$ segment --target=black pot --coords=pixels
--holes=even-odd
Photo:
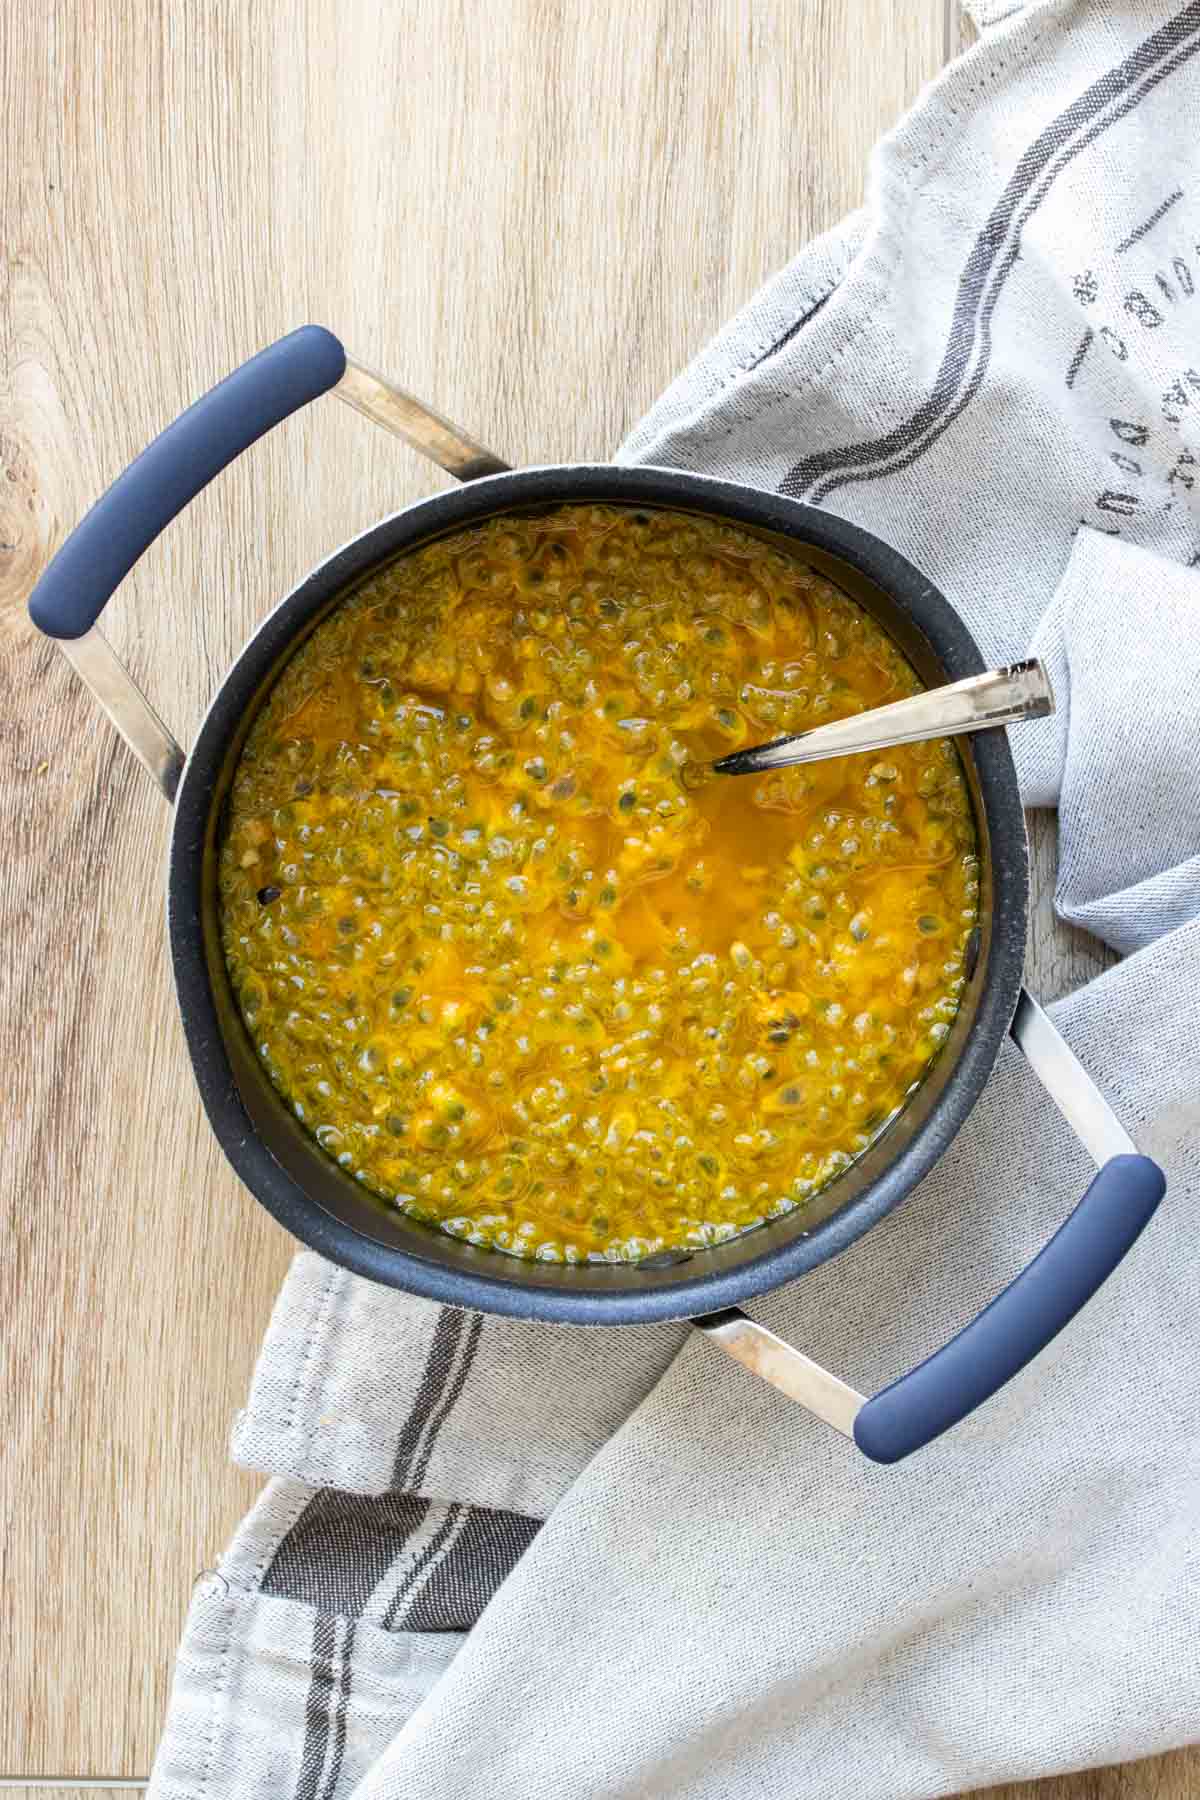
[[[94,507],[41,578],[29,604],[34,621],[60,644],[176,804],[169,863],[169,933],[180,1012],[203,1103],[223,1149],[252,1193],[300,1240],[358,1274],[444,1303],[533,1319],[608,1325],[693,1317],[733,1354],[849,1433],[877,1460],[895,1460],[962,1417],[1035,1354],[1099,1285],[1145,1224],[1164,1189],[1160,1172],[1134,1149],[1078,1065],[1069,1071],[1076,1105],[1097,1108],[1095,1130],[1084,1134],[1103,1170],[1061,1232],[993,1306],[926,1364],[868,1402],[738,1313],[736,1304],[795,1278],[843,1249],[900,1202],[943,1154],[983,1088],[1021,998],[1029,867],[1015,770],[1003,732],[980,732],[961,743],[981,849],[980,943],[949,1039],[915,1096],[890,1129],[806,1208],[716,1247],[650,1257],[636,1265],[566,1265],[521,1261],[462,1242],[387,1209],[334,1163],[297,1122],[265,1075],[239,1016],[223,960],[217,918],[217,856],[224,803],[249,725],[282,666],[353,581],[428,539],[499,514],[581,500],[676,509],[720,518],[795,549],[852,594],[892,636],[929,686],[983,671],[976,643],[942,595],[890,547],[841,519],[778,495],[661,468],[589,465],[511,471],[439,417],[352,363],[330,333],[307,326],[254,358],[167,429]],[[329,389],[424,449],[466,482],[384,520],[324,561],[261,624],[222,683],[185,763],[94,628],[115,586],[167,522],[235,455],[300,405]],[[1069,1052],[1026,996],[1017,1037],[1038,1068]]]

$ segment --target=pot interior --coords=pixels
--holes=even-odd
[[[1009,750],[1000,731],[957,740],[974,814],[980,862],[979,945],[947,1043],[900,1114],[857,1160],[801,1208],[716,1246],[659,1253],[637,1264],[553,1264],[519,1259],[463,1242],[387,1207],[327,1156],[293,1116],[262,1068],[235,1002],[220,943],[217,883],[218,848],[233,775],[251,723],[284,664],[357,580],[424,542],[485,518],[598,499],[732,520],[842,587],[891,636],[927,687],[957,679],[984,666],[971,639],[945,601],[889,548],[831,517],[786,501],[663,471],[614,469],[535,471],[482,481],[396,515],[330,559],[273,613],[243,652],[205,720],[181,788],[172,853],[170,908],[172,945],[182,1013],[205,1105],[229,1156],[258,1198],[304,1241],[361,1274],[444,1301],[527,1316],[605,1322],[682,1316],[732,1303],[829,1258],[897,1203],[944,1150],[985,1081],[1015,1005],[1024,947],[1026,870],[1023,824]]]

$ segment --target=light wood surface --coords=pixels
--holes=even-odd
[[[204,1125],[174,1014],[160,914],[167,811],[57,658],[27,627],[22,604],[37,571],[83,508],[168,419],[252,350],[308,318],[333,325],[357,354],[427,395],[512,460],[603,455],[722,321],[804,240],[860,201],[866,154],[957,40],[940,0],[644,0],[636,9],[613,0],[232,0],[201,6],[145,0],[44,0],[0,15],[5,260],[0,308],[0,886],[5,1252],[0,1265],[5,1449],[0,1519],[0,1776],[134,1777],[146,1774],[158,1735],[174,1648],[194,1575],[213,1560],[260,1483],[228,1465],[225,1441],[292,1247],[224,1167]],[[108,612],[105,630],[185,741],[237,646],[269,605],[332,546],[438,483],[416,457],[327,401],[253,450],[160,539]],[[1007,1800],[1178,1800],[1200,1787],[1200,1761],[1188,1757],[1004,1792]],[[1096,946],[1054,930],[1047,898],[1035,924],[1035,964],[1043,994],[1073,986],[1097,967]],[[1053,836],[1038,826],[1038,872],[1048,897]]]

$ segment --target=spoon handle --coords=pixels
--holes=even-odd
[[[1009,667],[984,673],[812,729],[732,753],[711,764],[715,773],[744,774],[881,749],[913,741],[961,734],[1045,716],[1054,711],[1054,696],[1048,675],[1040,660],[1026,660]]]

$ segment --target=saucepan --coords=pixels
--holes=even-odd
[[[1028,882],[1027,845],[1013,762],[1003,730],[960,740],[982,860],[980,931],[956,1021],[938,1059],[894,1124],[805,1208],[710,1248],[653,1255],[636,1264],[554,1264],[520,1260],[452,1238],[384,1207],[326,1155],[297,1122],[263,1072],[238,1012],[223,960],[218,926],[217,866],[223,809],[249,724],[284,663],[348,587],[373,568],[437,536],[498,515],[580,501],[667,508],[725,520],[787,546],[840,583],[887,630],[930,686],[982,672],[985,663],[965,626],[936,588],[887,544],[837,517],[776,494],[663,468],[592,464],[512,470],[457,427],[351,358],[328,330],[307,325],[256,355],[169,426],[97,502],[43,574],[29,602],[34,623],[57,643],[174,807],[168,870],[168,931],[180,1015],[202,1102],[226,1155],[251,1193],[296,1237],[349,1271],[448,1305],[537,1320],[605,1326],[689,1318],[729,1354],[803,1404],[879,1463],[899,1460],[948,1429],[994,1393],[1049,1342],[1111,1273],[1151,1217],[1165,1189],[1161,1171],[1137,1149],[1046,1015],[1022,988]],[[335,551],[266,616],[225,676],[186,758],[96,628],[111,593],[165,526],[226,464],[300,407],[328,391],[418,448],[458,479],[458,486],[400,510]],[[745,1315],[740,1305],[834,1257],[900,1203],[941,1157],[973,1108],[1009,1031],[1099,1168],[1091,1186],[1038,1256],[984,1311],[926,1361],[869,1399]]]

